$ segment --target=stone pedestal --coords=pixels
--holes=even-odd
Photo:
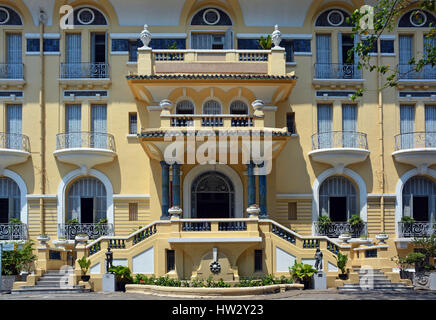
[[[327,288],[327,280],[326,275],[324,272],[320,271],[318,273],[314,274],[313,279],[313,283],[315,291],[316,290],[326,290]]]
[[[430,272],[429,286],[430,290],[436,290],[436,272],[432,272],[431,274]]]
[[[102,291],[105,292],[115,292],[116,290],[116,282],[115,275],[113,274],[103,274],[102,277]]]

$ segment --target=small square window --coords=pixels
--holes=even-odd
[[[288,220],[297,220],[297,203],[295,202],[289,202],[288,205]]]
[[[38,39],[27,39],[27,52],[40,52],[40,40]]]
[[[138,221],[138,204],[136,203],[129,203],[129,221]]]

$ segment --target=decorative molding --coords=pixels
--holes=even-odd
[[[26,196],[28,200],[38,200],[42,198],[43,199],[52,200],[56,200],[57,198],[57,194],[43,194],[45,195],[37,194],[29,194]]]
[[[235,36],[239,39],[258,39],[262,36],[265,37],[269,35],[268,33],[239,33]],[[299,39],[306,40],[304,39],[310,40],[313,38],[313,34],[283,34],[281,35],[283,39]]]
[[[150,200],[150,194],[114,194],[113,197],[114,200]]]
[[[207,237],[209,238],[170,238],[168,239],[168,243],[234,243],[255,242],[262,242],[262,238],[260,237],[243,237],[221,238],[211,238]]]
[[[284,194],[277,193],[276,196],[277,199],[312,199],[312,194],[304,194],[286,193],[282,193]]]

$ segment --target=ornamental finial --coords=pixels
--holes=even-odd
[[[275,29],[272,34],[272,39],[275,48],[281,48],[280,45],[280,43],[282,39],[281,33],[278,28],[278,27],[277,23],[274,28],[276,28]]]
[[[142,41],[143,45],[142,49],[143,48],[148,49],[151,48],[148,46],[151,40],[151,34],[148,29],[148,25],[146,24],[144,25],[144,29],[140,34],[140,40]]]

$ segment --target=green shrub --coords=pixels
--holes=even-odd
[[[91,263],[91,261],[86,259],[86,256],[83,256],[81,259],[77,260],[82,271],[85,276],[88,271],[89,270]]]
[[[259,47],[264,50],[270,50],[272,47],[272,40],[271,35],[268,35],[266,38],[262,36],[261,35],[260,40],[258,40]]]
[[[34,263],[37,258],[33,253],[33,241],[29,240],[20,247],[22,248],[17,247],[12,251],[3,251],[2,254],[2,270],[1,268],[2,275],[18,275],[22,271],[31,272],[34,268]]]
[[[337,260],[337,266],[341,271],[342,274],[346,274],[346,270],[345,267],[347,263],[348,259],[348,255],[338,252],[337,254],[337,258],[335,255],[335,259]]]
[[[412,217],[408,216],[404,216],[401,218],[401,222],[406,223],[414,223],[415,221]]]
[[[133,280],[130,269],[128,267],[122,266],[116,266],[109,268],[108,272],[112,272],[115,274],[117,282],[118,281],[120,281],[128,283],[132,283],[134,281]]]
[[[360,216],[361,215],[356,214],[354,214],[349,218],[348,222],[351,226],[355,227],[363,225],[364,222],[363,221]]]
[[[318,219],[318,223],[321,227],[330,225],[332,222],[330,218],[331,217],[325,216],[320,216]]]
[[[9,224],[22,224],[21,220],[17,218],[12,218],[9,220]]]
[[[297,261],[295,261],[294,266],[289,268],[290,273],[292,277],[294,280],[298,280],[304,282],[310,280],[312,276],[316,273],[317,273],[317,270],[312,267],[314,266],[307,264],[297,263]]]

